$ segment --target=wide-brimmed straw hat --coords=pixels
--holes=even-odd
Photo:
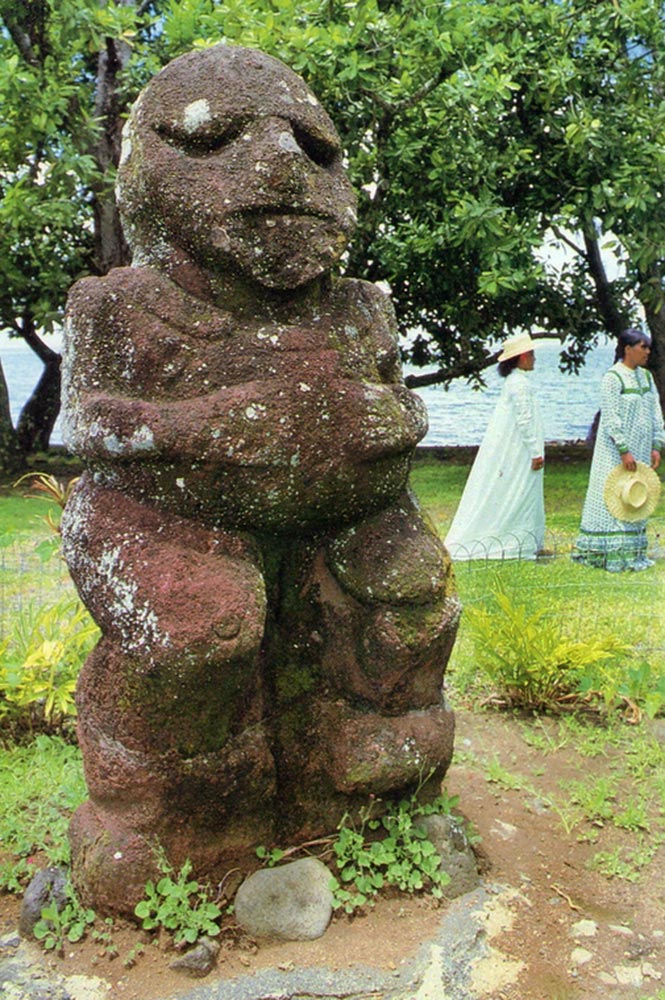
[[[604,500],[610,514],[619,520],[626,522],[645,520],[652,514],[658,502],[661,486],[660,479],[654,470],[642,462],[637,462],[635,471],[629,471],[621,464],[617,465],[607,477],[604,490]]]
[[[534,349],[535,343],[527,332],[513,337],[506,340],[502,346],[502,353],[498,356],[498,361],[504,361],[528,352]]]

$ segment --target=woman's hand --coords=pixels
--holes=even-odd
[[[655,470],[659,467],[661,460],[661,455],[659,450],[653,449],[651,453],[651,468]]]
[[[531,467],[532,471],[538,471],[544,467],[545,461],[543,456],[539,456],[532,459],[531,463]]]
[[[636,461],[631,452],[626,452],[621,455],[621,461],[624,468],[629,471],[635,471],[636,467]]]

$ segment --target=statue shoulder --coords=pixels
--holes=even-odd
[[[374,283],[362,279],[352,278],[344,278],[338,280],[333,287],[335,296],[338,300],[339,304],[348,309],[350,314],[354,314],[364,317],[367,325],[387,331],[393,336],[397,337],[397,322],[394,308],[390,294]]]
[[[163,276],[148,268],[127,267],[113,268],[108,274],[101,276],[87,276],[76,282],[70,290],[66,309],[70,315],[82,315],[93,319],[101,314],[107,322],[119,310],[123,310],[135,303],[145,306],[152,300],[158,303],[172,284]]]

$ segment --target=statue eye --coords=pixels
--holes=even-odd
[[[294,136],[298,144],[303,151],[313,162],[322,167],[330,167],[339,156],[341,151],[338,145],[333,139],[321,134],[316,134],[293,122],[292,127]]]
[[[162,124],[155,126],[156,133],[170,145],[193,157],[204,157],[214,155],[231,143],[242,134],[248,122],[244,119],[238,118],[228,123],[218,123],[194,132],[188,132],[181,127],[168,124]]]

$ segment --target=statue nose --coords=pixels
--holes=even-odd
[[[279,118],[268,118],[258,121],[254,130],[254,138],[261,153],[264,157],[268,152],[273,155],[306,155],[298,142],[292,125],[288,120]]]
[[[248,145],[253,164],[253,172],[260,186],[271,192],[271,197],[278,196],[291,204],[299,204],[303,198],[310,198],[314,164],[298,141],[297,132],[288,120],[275,117],[259,120],[249,134]]]

